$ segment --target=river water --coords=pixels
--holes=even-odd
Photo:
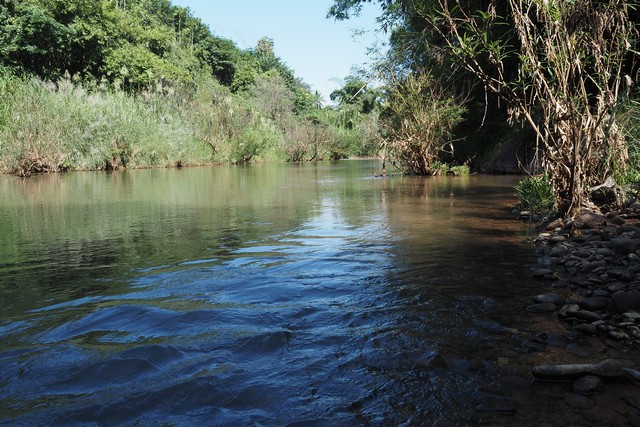
[[[0,424],[9,425],[439,425],[530,421],[545,397],[532,392],[518,338],[528,330],[523,312],[528,297],[540,288],[523,266],[533,258],[526,225],[512,220],[515,177],[496,176],[375,178],[379,161],[359,160],[330,163],[285,164],[50,175],[21,179],[11,176],[0,176]]]

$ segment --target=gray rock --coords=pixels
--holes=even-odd
[[[551,313],[556,311],[557,310],[557,306],[555,304],[551,303],[537,303],[539,304],[534,304],[527,307],[526,310],[533,313]]]
[[[594,393],[602,391],[603,387],[603,382],[599,377],[592,375],[588,375],[578,379],[573,386],[573,392],[576,393],[587,396],[594,394]]]
[[[622,366],[617,360],[611,359],[606,360],[595,364],[577,364],[555,365],[543,365],[535,366],[532,370],[533,376],[537,379],[560,380],[564,379],[577,378],[587,375],[595,375],[601,378],[620,378],[624,373]]]
[[[625,377],[626,377],[636,382],[640,382],[640,371],[635,370],[630,368],[623,368],[624,373]]]
[[[534,302],[539,303],[549,303],[554,304],[559,306],[560,305],[564,303],[564,297],[560,295],[551,293],[546,293],[548,294],[542,294],[538,295],[533,298]]]
[[[549,256],[555,258],[562,257],[568,254],[568,250],[569,251],[568,247],[563,244],[558,244],[549,252]]]
[[[607,275],[612,278],[627,282],[631,282],[638,277],[631,271],[627,269],[613,269],[608,271],[607,270]]]
[[[606,257],[612,256],[615,254],[613,250],[608,248],[600,248],[595,250],[595,254],[598,255]]]
[[[632,239],[628,237],[619,237],[611,239],[612,248],[616,253],[625,254],[625,255],[631,253],[635,251],[639,244],[637,239]]]
[[[640,291],[631,291],[627,292],[621,291],[613,294],[612,298],[618,312],[623,313],[627,311],[636,310],[640,309]]]
[[[592,311],[596,310],[600,310],[605,308],[610,304],[611,299],[607,297],[593,297],[587,298],[579,302],[580,307],[584,309]]]
[[[602,319],[602,316],[596,313],[586,310],[579,310],[575,311],[567,311],[567,316],[573,317],[591,322],[597,321]]]

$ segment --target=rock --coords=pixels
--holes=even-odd
[[[549,294],[542,294],[538,295],[533,298],[534,302],[539,303],[550,303],[558,306],[564,303],[564,297],[560,295],[551,293],[547,293]]]
[[[562,257],[567,255],[569,250],[568,247],[563,244],[558,244],[550,251],[549,256],[555,258],[557,258]]]
[[[574,393],[570,393],[563,398],[566,404],[576,409],[580,409],[585,410],[593,408],[595,406],[595,402],[593,400],[586,396]]]
[[[533,276],[537,278],[540,278],[554,273],[554,271],[550,269],[546,268],[541,268],[543,269],[537,269],[533,272]]]
[[[574,327],[573,330],[588,335],[597,335],[597,326],[593,324],[587,323],[589,324],[581,324]]]
[[[586,310],[578,310],[576,311],[567,311],[567,316],[572,317],[573,317],[591,322],[597,321],[602,319],[602,316],[596,313]]]
[[[574,220],[574,227],[578,229],[598,229],[605,224],[605,218],[601,215],[595,213],[589,210],[583,209],[576,217]]]
[[[612,298],[618,312],[623,313],[627,311],[636,310],[640,309],[640,291],[631,291],[627,292],[621,291],[613,294]]]
[[[599,377],[591,375],[587,375],[578,379],[573,386],[573,392],[576,393],[587,396],[594,394],[594,393],[602,391],[603,387],[603,382]]]
[[[621,341],[623,341],[629,339],[629,335],[624,332],[616,330],[610,330],[607,334],[608,337],[614,340]]]
[[[640,382],[640,371],[635,370],[630,368],[623,368],[624,376],[636,382]]]
[[[634,273],[629,270],[625,269],[614,269],[607,271],[607,275],[611,278],[620,280],[625,282],[629,282],[633,281],[636,277]]]
[[[625,321],[636,322],[640,322],[640,312],[636,311],[626,311],[622,316],[624,317]]]
[[[556,311],[557,310],[557,306],[555,304],[551,303],[537,303],[539,304],[534,304],[527,307],[526,310],[527,311],[534,313],[551,313]]]
[[[549,223],[546,228],[546,231],[552,231],[558,228],[559,228],[563,227],[563,223],[562,219],[559,218]]]
[[[612,249],[617,253],[623,254],[625,255],[633,252],[637,249],[638,245],[638,239],[632,239],[628,237],[619,237],[611,239]]]
[[[586,375],[595,375],[601,378],[620,378],[624,373],[622,366],[618,360],[608,359],[597,364],[577,364],[555,365],[543,365],[535,366],[532,370],[532,374],[536,379],[549,380],[558,380],[575,378],[579,378]]]
[[[591,188],[590,192],[590,196],[593,201],[605,203],[614,203],[617,199],[616,188],[616,184],[614,180],[610,177],[602,184]]]
[[[594,297],[590,298],[587,298],[579,302],[580,307],[584,309],[592,311],[595,310],[600,310],[606,308],[609,304],[611,300],[607,297]]]
[[[605,257],[615,256],[615,252],[612,249],[606,248],[600,248],[595,250],[595,254],[598,255]]]

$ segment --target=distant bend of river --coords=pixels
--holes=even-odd
[[[521,307],[537,287],[523,266],[532,259],[527,227],[512,219],[514,176],[417,177],[375,178],[380,162],[361,160],[341,162],[150,170],[32,176],[31,180],[0,175],[0,424],[5,425],[411,425],[444,425],[489,422],[507,423],[567,420],[550,397],[532,391],[519,347],[518,329],[527,329]],[[540,404],[547,406],[546,415],[537,414]]]

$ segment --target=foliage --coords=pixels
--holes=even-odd
[[[392,159],[400,164],[400,169],[421,175],[429,175],[438,172],[437,163],[440,159],[443,152],[452,151],[452,130],[462,120],[465,109],[460,103],[445,94],[433,77],[425,73],[411,74],[397,81],[393,86],[388,89],[388,99],[384,113],[385,125],[390,137],[388,148]]]
[[[434,0],[377,0],[383,10],[382,25],[391,25],[392,35],[388,69],[392,72],[418,73],[421,68],[434,70],[439,79],[453,82],[454,94],[466,90],[476,103],[482,100],[486,108],[491,96],[501,101],[514,122],[526,122],[536,134],[541,162],[549,174],[560,213],[571,215],[585,200],[592,185],[601,183],[616,170],[622,170],[627,159],[627,148],[616,115],[620,101],[628,90],[634,66],[637,16],[630,13],[636,8],[635,2],[582,0],[568,1],[510,0],[506,2],[491,1],[485,2]],[[357,13],[367,0],[336,0],[330,14],[339,19],[348,18],[350,13]],[[472,75],[484,94],[467,85]],[[481,123],[488,117],[485,110]]]
[[[169,0],[0,0],[0,171],[22,174],[68,170],[203,164],[215,162],[244,163],[266,159],[313,160],[344,157],[376,152],[377,114],[351,110],[354,105],[345,106],[346,112],[322,107],[321,95],[313,92],[275,52],[273,41],[267,37],[259,40],[255,49],[241,50],[231,41],[213,35],[207,26],[186,8],[172,5]]]
[[[520,181],[516,184],[515,189],[519,199],[519,208],[522,210],[528,210],[533,213],[547,215],[551,213],[555,207],[555,198],[549,177],[545,174],[541,175],[530,176]]]

